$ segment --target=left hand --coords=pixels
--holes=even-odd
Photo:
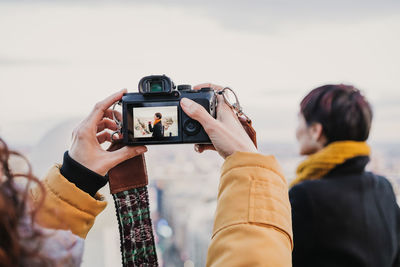
[[[108,129],[113,131],[117,130],[117,124],[112,120],[113,116],[113,112],[110,108],[115,102],[120,100],[127,91],[124,89],[97,103],[91,113],[74,129],[72,136],[72,143],[69,152],[69,156],[82,165],[91,170],[103,176],[113,167],[126,160],[141,154],[142,154],[148,150],[145,146],[125,146],[115,151],[111,152],[104,150],[100,145],[106,141],[111,142],[111,134],[107,131],[103,131]]]

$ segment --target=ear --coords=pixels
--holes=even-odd
[[[310,133],[312,138],[314,142],[318,143],[323,147],[326,143],[327,141],[325,136],[323,132],[323,127],[321,123],[315,122],[310,126]]]

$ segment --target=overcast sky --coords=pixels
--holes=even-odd
[[[326,83],[350,83],[363,90],[374,106],[375,115],[372,141],[399,141],[400,121],[400,74],[400,1],[177,1],[147,1],[107,1],[50,1],[0,1],[0,135],[14,143],[35,142],[50,128],[68,118],[84,116],[96,102],[121,88],[136,92],[138,79],[149,74],[167,74],[177,83],[194,84],[208,81],[231,86],[237,91],[245,110],[252,116],[260,139],[267,141],[293,141],[298,103],[309,90]]]

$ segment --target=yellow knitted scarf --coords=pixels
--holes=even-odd
[[[370,153],[370,148],[365,142],[349,141],[338,141],[330,144],[318,152],[310,156],[299,165],[296,172],[297,178],[291,183],[291,187],[303,181],[308,180],[312,180],[321,178],[325,175],[336,166],[343,163],[347,160],[359,156],[368,156]]]
[[[153,122],[153,126],[162,121],[160,120],[162,119],[157,119]]]

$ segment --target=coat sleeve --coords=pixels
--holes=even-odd
[[[315,258],[313,241],[315,238],[313,228],[314,228],[313,223],[313,213],[312,208],[309,197],[306,190],[302,184],[300,184],[293,187],[289,192],[289,196],[292,209],[293,236],[295,245],[293,252],[293,266],[308,266],[312,264],[311,262],[313,258]]]
[[[291,254],[293,246],[292,237],[291,212],[288,195],[288,189],[286,181],[281,173],[279,165],[273,156],[265,156],[254,153],[238,152],[227,158],[222,168],[212,240],[208,250],[207,261],[207,266],[291,266]]]
[[[395,267],[400,267],[400,212],[398,208],[397,213],[397,246],[397,252],[396,257],[392,266]]]
[[[394,262],[392,266],[395,267],[400,267],[400,211],[398,207],[396,213],[397,225],[397,229],[396,227],[397,235],[397,244],[396,242],[397,247],[396,256]]]
[[[396,251],[396,255],[394,261],[392,265],[394,267],[400,267],[400,208],[399,208],[395,192],[391,183],[385,178],[384,181],[386,181],[390,192],[391,197],[392,195],[392,199],[394,206],[395,213],[396,227],[395,229],[396,233],[396,247],[397,245]]]
[[[43,205],[38,210],[36,217],[36,222],[42,226],[53,229],[71,230],[71,232],[85,239],[87,234],[93,225],[96,217],[106,207],[106,203],[101,195],[97,193],[94,198],[77,187],[60,174],[59,166],[53,166],[50,170],[45,178],[42,182],[45,188],[45,199]],[[43,193],[37,185],[30,190],[30,195],[34,205],[37,205]]]

